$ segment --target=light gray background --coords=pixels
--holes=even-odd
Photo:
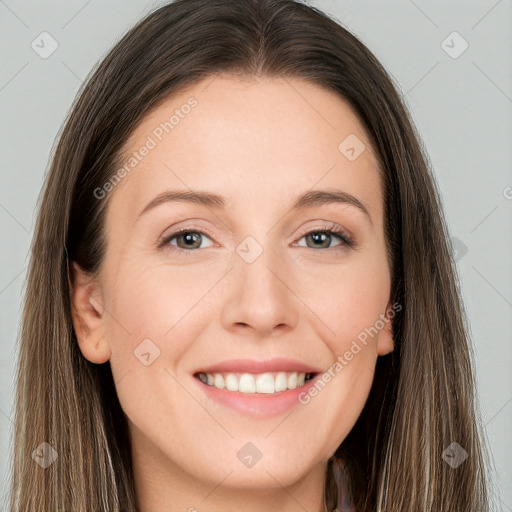
[[[463,295],[472,328],[480,402],[485,430],[495,461],[497,484],[501,492],[500,510],[512,512],[512,443],[510,437],[512,421],[512,236],[512,0],[451,1],[395,0],[390,2],[325,0],[308,2],[333,15],[372,50],[396,80],[405,97],[436,172],[452,236],[456,237],[457,261]],[[80,85],[95,64],[129,27],[161,2],[114,0],[24,2],[20,0],[0,0],[0,42],[2,50],[0,77],[1,143],[0,200],[1,253],[0,259],[0,500],[8,491],[8,464],[11,456],[14,373],[21,299],[28,261],[28,250],[35,218],[35,207],[53,143]],[[43,30],[49,32],[60,46],[51,56],[44,60],[30,46]],[[442,47],[442,42],[455,30],[470,46],[455,59],[442,48],[448,44],[457,53],[464,43],[452,35]]]

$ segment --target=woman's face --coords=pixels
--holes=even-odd
[[[97,191],[98,201],[109,201],[105,223],[107,246],[100,274],[87,292],[98,313],[93,320],[86,317],[74,321],[82,353],[94,363],[110,362],[119,399],[129,422],[137,471],[156,480],[174,478],[205,483],[205,487],[264,488],[293,485],[308,476],[322,479],[326,461],[351,430],[368,397],[377,357],[393,350],[388,320],[384,317],[390,306],[390,278],[384,234],[383,197],[376,160],[362,126],[347,103],[335,94],[299,79],[267,79],[246,81],[227,75],[206,79],[166,101],[143,120],[129,139],[118,180]],[[87,324],[87,336],[81,335],[80,322]]]

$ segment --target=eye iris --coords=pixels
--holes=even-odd
[[[310,240],[313,240],[314,243],[323,243],[322,247],[328,248],[330,240],[330,235],[327,234],[323,232],[314,232],[316,233],[311,233],[307,235],[307,239],[309,237]],[[324,243],[327,242],[327,244]]]
[[[178,235],[177,238],[178,241],[181,239],[186,241],[185,244],[184,248],[188,249],[193,248],[197,248],[200,246],[201,240],[201,236],[199,233],[195,232],[185,232],[185,233]],[[190,241],[192,244],[191,246],[189,243]],[[178,247],[180,245],[178,242]]]

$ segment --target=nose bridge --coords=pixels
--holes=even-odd
[[[269,237],[264,238],[267,243],[259,242],[254,236],[247,236],[236,248],[236,253],[233,259],[234,266],[232,280],[231,293],[223,308],[223,319],[226,328],[231,328],[235,325],[243,324],[252,328],[263,335],[268,335],[277,326],[292,326],[296,324],[298,302],[287,283],[286,260],[280,255],[278,250],[269,247]]]

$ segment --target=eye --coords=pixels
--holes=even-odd
[[[179,249],[188,250],[203,248],[205,247],[200,247],[204,237],[212,242],[210,238],[200,231],[193,230],[186,228],[188,229],[183,229],[165,237],[158,243],[159,247],[170,245],[175,246]],[[210,247],[214,244],[212,243],[206,247]],[[176,243],[172,242],[176,239]]]
[[[293,245],[315,249],[334,249],[340,246],[353,248],[355,244],[342,227],[336,224],[332,224],[325,229],[309,231],[298,240],[306,239],[306,245],[296,243]],[[196,249],[206,248],[214,245],[210,237],[201,231],[189,228],[184,228],[162,238],[157,244],[159,248],[163,248],[173,246],[172,250],[191,252]],[[200,246],[205,239],[211,243],[205,246]],[[337,238],[338,243],[333,246],[331,242]]]
[[[343,228],[337,224],[333,224],[326,229],[311,231],[302,236],[300,240],[304,238],[306,239],[306,247],[314,249],[330,249],[339,246],[353,247],[355,242],[348,236]],[[338,239],[339,243],[334,246],[330,246],[333,238]],[[307,245],[307,242],[311,242],[314,246]],[[297,245],[304,247],[301,243]]]

